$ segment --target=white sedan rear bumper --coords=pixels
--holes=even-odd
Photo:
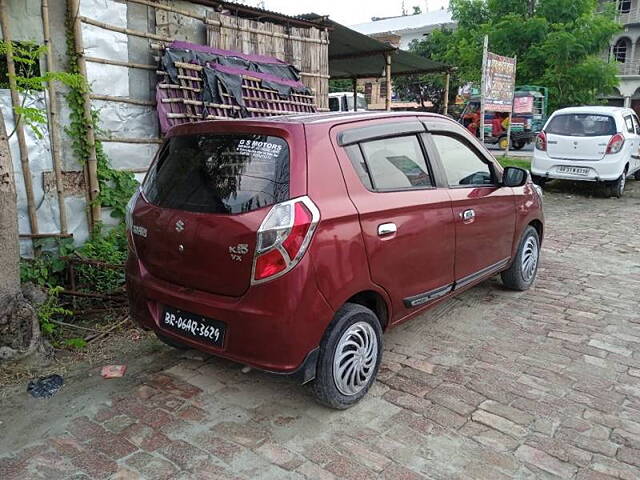
[[[623,152],[613,155],[605,155],[602,160],[568,160],[551,158],[545,151],[534,149],[534,153],[531,166],[531,174],[540,177],[554,179],[561,179],[583,181],[613,181],[618,179],[621,175],[627,163]]]

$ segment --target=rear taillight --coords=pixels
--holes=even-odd
[[[320,217],[319,211],[311,199],[305,196],[274,205],[263,221],[258,231],[256,251],[253,268],[252,283],[260,283],[284,274],[293,268],[302,258],[310,242]]]
[[[616,154],[620,152],[623,147],[625,139],[624,136],[619,133],[614,134],[607,145],[606,154]]]
[[[132,252],[136,253],[135,242],[134,243],[132,228],[133,230],[133,211],[140,195],[140,189],[137,189],[128,202],[125,211],[125,215],[126,235],[128,242],[130,248]]]
[[[537,136],[536,138],[535,147],[536,149],[542,151],[546,151],[547,149],[547,144],[546,135],[544,132],[540,132]]]

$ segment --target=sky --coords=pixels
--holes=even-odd
[[[413,6],[420,6],[422,12],[435,10],[448,6],[448,0],[319,0],[246,0],[242,3],[254,6],[263,6],[267,9],[290,15],[295,15],[312,12],[323,15],[329,15],[332,20],[347,26],[371,21],[371,17],[379,17],[398,16],[402,14],[403,3],[408,13],[413,11]]]

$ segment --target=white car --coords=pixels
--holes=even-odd
[[[623,193],[627,176],[634,175],[636,180],[640,180],[640,123],[634,110],[628,108],[597,106],[585,106],[560,109],[553,113],[536,139],[531,171],[534,181],[542,185],[549,179],[560,179],[599,182],[605,182],[610,195],[620,197]]]

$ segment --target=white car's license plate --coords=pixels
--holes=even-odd
[[[558,169],[558,173],[565,174],[584,176],[587,176],[589,173],[589,169],[587,168],[576,167],[566,166],[559,166]]]

